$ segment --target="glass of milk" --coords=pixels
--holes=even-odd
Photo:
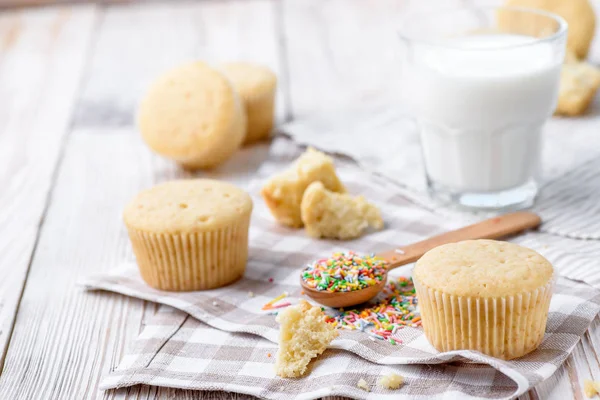
[[[554,112],[557,101],[561,65],[564,57],[567,25],[563,19],[550,13],[528,9],[506,7],[472,8],[441,11],[413,17],[403,23],[400,35],[405,47],[405,63],[403,73],[405,103],[416,120],[420,135],[430,194],[442,203],[453,203],[473,209],[503,210],[523,208],[532,205],[536,195],[544,124]]]

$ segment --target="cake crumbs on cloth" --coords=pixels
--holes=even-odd
[[[365,391],[370,392],[370,388],[368,384],[365,380],[361,378],[357,383],[357,387]]]
[[[404,383],[404,379],[405,378],[400,375],[393,373],[391,373],[384,376],[379,380],[379,384],[383,387],[387,389],[393,390],[397,389],[403,385]]]

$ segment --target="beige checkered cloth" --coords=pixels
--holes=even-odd
[[[385,182],[347,164],[338,168],[351,193],[363,193],[380,204],[387,224],[386,229],[351,242],[319,241],[308,238],[302,230],[291,230],[276,225],[257,196],[257,187],[251,190],[255,203],[250,239],[250,256],[245,277],[233,285],[216,290],[185,293],[170,293],[153,290],[143,283],[133,263],[121,266],[110,274],[89,279],[85,284],[88,288],[112,291],[166,305],[147,326],[117,368],[100,385],[105,389],[142,384],[192,389],[232,391],[272,399],[310,399],[330,395],[340,395],[356,398],[421,398],[502,399],[517,396],[553,374],[565,359],[600,310],[600,292],[590,286],[560,277],[552,300],[546,336],[538,350],[516,361],[504,362],[469,350],[439,354],[426,340],[420,329],[406,328],[395,334],[403,341],[399,346],[373,339],[363,332],[343,330],[325,354],[312,363],[309,374],[299,379],[283,379],[274,375],[273,368],[278,333],[274,315],[261,309],[262,305],[283,292],[289,292],[289,301],[296,302],[301,296],[298,282],[300,268],[315,258],[340,250],[376,252],[416,241],[440,232],[460,226],[460,222],[445,220],[409,202]],[[517,239],[549,257],[559,272],[598,285],[581,271],[600,267],[595,254],[597,243],[578,241],[572,254],[558,244],[562,239],[548,234],[530,233]],[[281,140],[274,144],[270,161],[261,171],[258,182],[296,156],[295,149]],[[378,376],[393,371],[406,377],[406,383],[400,390],[388,391],[376,384]],[[355,383],[363,377],[371,387],[369,394],[357,388]],[[399,274],[410,274],[410,267],[400,269]]]

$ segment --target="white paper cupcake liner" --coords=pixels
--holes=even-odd
[[[498,358],[508,360],[520,357],[536,349],[543,339],[554,282],[554,277],[547,284],[533,291],[510,296],[479,298],[450,295],[426,286],[414,278],[425,335],[433,346],[441,352],[456,350],[474,350]]]
[[[248,239],[249,217],[225,228],[205,232],[170,234],[159,234],[143,232],[132,228],[128,228],[130,238],[142,278],[151,286],[157,289],[171,291],[190,291],[212,289],[226,285],[242,277],[245,271],[248,254]]]

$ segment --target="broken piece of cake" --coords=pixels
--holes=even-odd
[[[357,387],[367,392],[370,392],[370,388],[368,384],[365,380],[361,378],[357,383]]]
[[[383,387],[390,390],[394,390],[400,388],[404,383],[404,378],[400,375],[393,373],[391,373],[384,376],[379,380],[379,384]]]
[[[277,376],[289,378],[298,377],[304,374],[311,359],[321,354],[338,334],[334,326],[325,321],[325,315],[320,307],[313,305],[302,299],[298,305],[289,307],[279,313],[276,319],[280,326],[280,336],[275,369]]]
[[[571,59],[566,61],[562,68],[560,81],[558,105],[555,113],[559,115],[572,116],[582,115],[587,109],[591,103],[600,85],[600,70],[589,63],[575,61]]]
[[[362,196],[355,197],[344,193],[336,193],[329,190],[320,182],[313,182],[306,190],[302,199],[301,208],[301,217],[307,232],[311,236],[317,238],[350,239],[361,236],[368,227],[380,230],[384,225],[380,211],[376,206],[370,203]]]
[[[333,159],[325,154],[309,147],[288,169],[273,176],[262,188],[261,194],[271,213],[280,224],[297,228],[302,227],[302,223],[300,207],[304,192],[311,183],[319,180],[329,190],[342,193],[346,191],[344,186],[336,175]]]
[[[584,382],[584,394],[585,394],[587,398],[591,398],[595,396],[599,393],[600,393],[600,381],[594,381],[585,379]]]

